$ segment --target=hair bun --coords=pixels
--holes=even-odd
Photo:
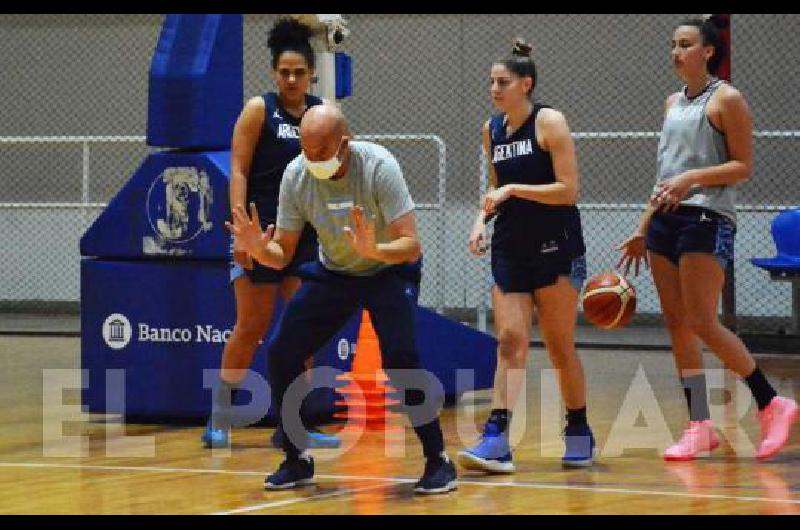
[[[532,50],[532,46],[520,38],[516,38],[514,42],[512,50],[512,54],[515,56],[530,58]]]
[[[304,45],[308,45],[309,40],[312,36],[312,29],[308,26],[293,18],[287,17],[283,17],[276,22],[269,35],[268,40],[268,47],[274,50],[279,50],[289,46]]]

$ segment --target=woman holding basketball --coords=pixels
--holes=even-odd
[[[307,94],[314,73],[315,57],[310,43],[311,29],[295,19],[281,18],[271,29],[268,40],[272,56],[273,75],[278,91],[251,98],[246,104],[235,125],[231,148],[230,205],[255,203],[262,216],[262,229],[275,222],[279,187],[286,165],[300,153],[298,126],[305,111],[311,106],[320,104],[323,100]],[[269,326],[278,296],[287,301],[300,286],[297,269],[303,262],[316,259],[317,251],[316,233],[307,225],[303,232],[293,261],[284,269],[279,271],[260,265],[233,244],[230,276],[236,299],[236,322],[231,336],[224,349],[221,365],[220,383],[213,393],[212,417],[201,439],[205,447],[225,447],[229,445],[229,432],[232,421],[230,407],[236,388],[244,378],[256,351]],[[339,439],[312,429],[310,446],[337,447]],[[309,358],[307,368],[313,367],[313,358]],[[280,446],[279,439],[274,439],[272,444]]]
[[[793,400],[779,397],[739,338],[719,322],[717,306],[724,283],[726,267],[732,264],[736,215],[734,202],[737,184],[749,179],[752,168],[752,122],[747,102],[739,91],[715,77],[726,51],[713,19],[692,20],[680,24],[673,33],[671,58],[674,69],[685,85],[681,91],[670,95],[666,101],[664,122],[658,149],[656,186],[636,232],[619,247],[623,254],[618,267],[625,263],[626,273],[633,261],[637,275],[641,259],[651,266],[666,325],[671,336],[672,350],[687,400],[690,421],[680,440],[664,452],[665,460],[690,460],[717,447],[719,439],[710,420],[701,350],[701,340],[729,368],[745,380],[757,403],[761,425],[761,442],[756,455],[763,460],[775,454],[786,444],[792,422],[798,417],[798,406]]]
[[[545,105],[534,103],[531,98],[538,78],[529,45],[517,39],[510,58],[493,63],[490,75],[492,101],[501,112],[492,116],[483,126],[483,147],[488,160],[492,190],[484,198],[469,239],[470,252],[481,256],[485,251],[487,217],[497,215],[492,243],[493,304],[498,341],[498,361],[495,376],[492,409],[480,441],[476,446],[459,453],[459,461],[464,467],[494,472],[514,472],[508,433],[512,411],[524,382],[533,309],[537,309],[542,336],[553,365],[558,371],[561,392],[567,408],[566,449],[562,462],[568,466],[591,466],[594,454],[594,438],[587,422],[584,372],[573,344],[579,292],[586,277],[585,250],[577,201],[579,184],[577,161],[569,128],[562,113]]]

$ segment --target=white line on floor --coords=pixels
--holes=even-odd
[[[495,482],[458,479],[459,485],[465,485],[489,487],[501,487],[560,490],[576,490],[598,493],[663,496],[668,497],[683,497],[703,499],[733,500],[747,502],[763,502],[789,504],[800,504],[800,499],[782,499],[763,497],[751,497],[715,494],[699,494],[686,492],[643,490],[572,485],[546,484],[526,482]],[[53,463],[0,462],[0,468],[13,468],[74,469],[108,471],[122,471],[176,473],[250,475],[264,476],[268,471],[221,470],[211,469],[138,466],[121,466]],[[321,475],[315,475],[315,479],[330,480],[354,480],[405,483],[415,482],[417,479],[401,477],[383,477],[348,475]],[[299,500],[308,500],[307,496]]]
[[[370,490],[374,490],[384,488],[384,485],[374,486],[359,488],[344,489],[331,492],[303,497],[299,497],[266,503],[219,512],[215,512],[209,515],[232,515],[285,506],[297,503],[323,499],[352,494]],[[391,481],[391,479],[383,479],[386,481]]]

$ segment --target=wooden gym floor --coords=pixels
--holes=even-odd
[[[519,472],[506,476],[487,476],[459,469],[459,490],[446,496],[420,497],[411,490],[423,467],[419,444],[409,429],[405,436],[405,456],[397,456],[403,447],[396,442],[385,446],[381,433],[366,433],[350,451],[314,450],[317,465],[316,486],[285,492],[267,492],[262,489],[263,476],[277,467],[282,455],[267,445],[272,429],[250,428],[234,431],[231,451],[202,450],[198,439],[202,428],[141,425],[122,426],[111,418],[84,415],[83,421],[64,423],[64,436],[83,434],[87,440],[82,456],[62,456],[65,447],[53,441],[52,420],[60,413],[43,407],[43,370],[79,368],[79,338],[0,337],[0,514],[53,514],[507,514],[793,514],[800,513],[800,429],[795,428],[789,446],[774,460],[762,463],[749,456],[759,437],[754,405],[746,412],[734,405],[743,394],[729,375],[724,378],[725,389],[710,391],[719,429],[725,440],[712,457],[685,464],[662,462],[658,452],[679,435],[685,421],[685,406],[669,352],[580,350],[588,378],[589,418],[602,453],[591,469],[563,470],[560,465],[559,411],[557,402],[541,393],[553,388],[545,353],[539,349],[532,349],[524,411],[516,411],[511,440],[520,440],[513,455]],[[455,407],[445,408],[441,418],[450,457],[471,442],[490,407],[488,391],[469,394]],[[797,397],[800,377],[800,356],[759,356],[759,363],[782,394]],[[78,391],[64,391],[64,406],[79,404]],[[707,355],[707,368],[719,368],[719,363]]]

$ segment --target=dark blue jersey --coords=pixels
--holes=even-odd
[[[261,217],[273,220],[276,218],[279,189],[284,170],[289,162],[300,154],[299,128],[300,120],[287,112],[282,106],[276,93],[268,92],[262,96],[265,102],[265,117],[260,136],[254,152],[247,183],[247,202],[255,201]],[[306,95],[306,108],[321,104],[322,100],[316,96]]]
[[[585,254],[579,211],[575,205],[549,205],[530,200],[513,197],[499,205],[492,240],[492,251],[507,257],[528,261],[546,257],[570,259]],[[535,124],[537,114],[545,105],[534,104],[532,113],[520,127],[508,137],[506,133],[506,118],[504,114],[493,115],[490,120],[491,151],[489,155],[496,174],[498,188],[509,183],[536,185],[555,183],[556,178],[550,153],[542,149],[537,142]]]

